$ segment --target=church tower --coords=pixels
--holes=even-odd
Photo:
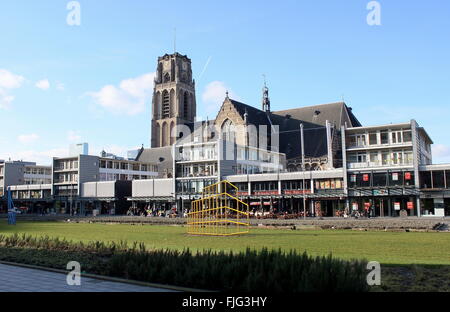
[[[172,132],[179,125],[191,123],[195,122],[196,110],[195,81],[192,76],[191,59],[178,53],[168,54],[158,58],[158,62],[155,80],[152,107],[152,131],[151,148],[170,146],[176,142],[176,137],[171,136]]]

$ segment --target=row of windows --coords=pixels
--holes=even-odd
[[[392,150],[390,151],[383,151],[365,152],[349,153],[347,162],[350,169],[356,168],[371,167],[387,166],[408,165],[413,165],[413,152],[409,150]]]
[[[217,154],[215,146],[197,146],[199,147],[190,148],[186,148],[180,147],[179,150],[179,154],[178,161],[187,161],[208,160],[212,160],[217,158]]]
[[[249,165],[240,164],[238,165],[233,167],[232,169],[234,174],[238,175],[247,174],[253,174],[270,173],[274,173],[278,171],[276,168],[264,166],[262,164],[261,166]]]
[[[153,178],[152,176],[144,175],[137,175],[121,174],[101,173],[100,174],[100,179],[98,179],[102,182],[109,181],[116,181],[118,180],[122,181],[141,180],[151,179]]]
[[[25,174],[42,175],[51,175],[51,169],[49,168],[40,168],[30,167],[26,167],[25,170]]]
[[[442,171],[426,171],[420,172],[420,182],[421,188],[429,189],[433,188],[438,189],[446,188],[450,188],[450,171],[444,170],[440,170]]]
[[[401,186],[414,186],[414,172],[381,172],[379,173],[370,173],[350,174],[348,178],[348,184],[349,188],[360,187],[378,187]]]
[[[156,165],[141,164],[135,163],[116,162],[112,161],[101,160],[100,163],[100,168],[107,169],[129,170],[135,171],[152,172],[156,172],[157,170]]]
[[[78,174],[74,173],[60,173],[62,174],[57,174],[54,179],[54,183],[77,183],[78,181]]]
[[[206,164],[189,164],[177,165],[177,177],[194,177],[211,176],[215,176],[217,173],[217,163],[208,163]]]
[[[346,144],[348,148],[361,147],[373,146],[380,145],[399,144],[412,142],[412,131],[409,129],[405,130],[385,130],[370,132],[362,134],[358,134],[348,135],[346,139]]]
[[[59,196],[77,196],[78,192],[78,187],[75,185],[71,185],[73,186],[56,186],[54,189],[54,195]]]
[[[32,185],[47,184],[51,184],[51,179],[40,179],[30,178],[32,179],[25,178],[24,180],[24,184],[27,185]]]
[[[62,160],[58,161],[57,162],[54,167],[54,170],[69,170],[78,169],[78,160]]]
[[[206,187],[213,184],[217,182],[215,179],[204,179],[202,180],[180,181],[176,181],[176,189],[177,193],[193,194],[197,194],[202,192],[204,187]]]
[[[303,180],[293,180],[291,181],[281,181],[281,187],[282,191],[311,190],[311,180],[304,180],[305,187],[303,187]],[[322,180],[316,180],[314,185],[316,190],[335,189],[343,189],[343,181],[340,179],[324,179]],[[268,182],[252,182],[252,192],[267,191],[278,191],[278,182],[274,181]],[[241,192],[248,192],[248,183],[237,183],[238,190]]]
[[[48,198],[51,196],[51,192],[48,190],[43,190],[41,196],[41,191],[29,191],[31,192],[25,191],[16,191],[12,192],[12,197],[15,199],[35,199]]]

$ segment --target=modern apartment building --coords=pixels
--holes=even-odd
[[[86,201],[83,196],[83,188],[86,183],[91,182],[126,181],[145,179],[150,179],[156,177],[158,170],[156,164],[143,162],[131,161],[114,157],[109,158],[89,155],[79,155],[75,157],[59,158],[53,158],[52,173],[52,194],[53,198],[56,202],[56,209],[62,211],[76,210],[77,211],[85,211],[84,205]]]
[[[51,183],[51,166],[40,166],[33,162],[15,161],[0,161],[0,209],[6,209],[6,193],[8,188],[10,188],[15,198],[19,198],[19,193],[16,187],[20,186],[23,190],[20,194],[21,197],[36,195],[33,191],[32,195],[29,190],[34,189],[40,192],[48,188]],[[47,194],[42,193],[43,199]]]
[[[232,142],[219,138],[220,139],[203,142],[191,142],[176,144],[174,146],[174,170],[175,174],[174,179],[176,197],[183,209],[188,209],[192,199],[196,199],[206,186],[217,183],[225,177],[230,175],[241,174],[277,173],[282,172],[286,169],[286,156],[281,153],[273,152],[269,150],[250,146],[242,146]]]

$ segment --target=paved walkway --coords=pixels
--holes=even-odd
[[[81,286],[71,286],[67,285],[65,274],[40,270],[26,268],[0,264],[0,292],[170,292],[170,290],[134,285],[125,283],[113,282],[90,278],[85,277],[81,277]]]

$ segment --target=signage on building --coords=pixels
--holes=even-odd
[[[388,193],[386,189],[375,189],[377,190],[373,190],[373,195],[375,196],[388,195]]]
[[[369,210],[371,206],[371,203],[365,202],[367,203],[364,203],[365,210]]]
[[[405,180],[411,180],[411,173],[410,172],[406,172],[405,175]]]
[[[395,202],[394,205],[394,209],[397,211],[399,211],[401,207],[401,206],[400,202]]]
[[[351,175],[350,177],[350,181],[355,183],[356,181],[356,175]]]
[[[250,202],[250,204],[248,205],[253,206],[260,206],[261,204],[261,202]],[[263,202],[263,205],[266,206],[270,206],[270,201],[268,202]],[[278,203],[275,200],[272,204],[274,205]]]
[[[392,173],[392,180],[394,181],[398,181],[398,173]]]
[[[352,206],[353,211],[354,210],[358,210],[358,203],[353,203]]]
[[[407,202],[407,209],[411,209],[409,210],[414,209],[414,203],[410,201],[411,202]]]
[[[278,191],[256,191],[258,192],[253,192],[253,195],[278,195]]]
[[[310,194],[311,192],[311,190],[286,190],[285,189],[284,194],[289,195],[293,195],[306,194]]]
[[[369,180],[369,174],[364,174],[363,176],[363,180],[364,182],[368,182]]]

